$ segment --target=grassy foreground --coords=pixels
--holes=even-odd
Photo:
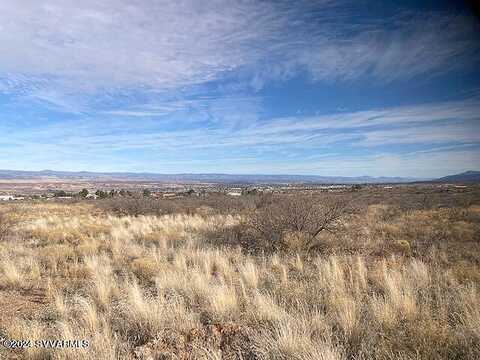
[[[39,359],[398,359],[480,359],[480,280],[479,261],[480,207],[428,209],[399,212],[385,205],[371,205],[344,218],[342,232],[322,234],[322,249],[306,252],[292,245],[288,251],[248,253],[235,246],[222,244],[221,238],[242,221],[241,215],[205,214],[150,216],[115,216],[86,204],[39,204],[2,208],[4,218],[9,217],[14,225],[0,242],[0,337],[11,339],[89,339],[87,349],[31,347],[13,350],[0,346],[0,358]]]

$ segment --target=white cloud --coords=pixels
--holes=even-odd
[[[405,81],[419,75],[433,76],[449,72],[460,67],[467,65],[472,69],[478,61],[473,60],[479,53],[478,42],[471,37],[478,31],[478,26],[472,19],[461,16],[456,17],[443,14],[430,14],[410,15],[408,21],[402,18],[384,19],[378,23],[356,27],[355,35],[345,36],[341,31],[346,29],[339,29],[334,26],[327,26],[330,30],[327,35],[322,35],[316,38],[313,46],[308,47],[292,60],[305,65],[317,80],[354,80],[360,76],[367,76],[371,79],[386,82],[397,80]]]
[[[437,103],[367,110],[355,112],[306,117],[292,117],[272,119],[260,125],[252,125],[239,135],[249,136],[253,134],[263,138],[273,135],[279,138],[287,134],[319,132],[320,135],[334,132],[343,133],[346,139],[354,137],[360,140],[364,138],[364,143],[392,143],[396,142],[425,143],[443,141],[479,141],[480,99],[474,98],[465,100]]]
[[[215,78],[219,73],[233,69],[250,62],[257,57],[258,50],[246,47],[250,44],[258,44],[276,30],[282,20],[278,19],[270,20],[270,6],[248,2],[226,1],[150,1],[133,2],[125,0],[86,0],[81,2],[72,0],[24,0],[21,4],[15,0],[5,0],[0,3],[0,68],[2,72],[38,76],[50,75],[56,77],[50,80],[63,82],[72,87],[118,87],[147,86],[167,88],[204,82]]]
[[[376,131],[367,131],[362,135],[366,138],[360,143],[370,146],[394,144],[429,144],[427,145],[442,143],[480,143],[480,126],[476,124],[454,124],[440,125],[430,124],[426,126],[415,126],[407,128],[392,129],[388,129]]]
[[[238,71],[251,77],[251,83],[254,88],[261,88],[266,81],[289,78],[302,70],[308,70],[315,80],[351,80],[366,75],[382,81],[404,80],[419,75],[443,73],[468,63],[474,63],[473,56],[478,53],[478,45],[471,38],[476,29],[471,19],[440,14],[427,14],[407,20],[403,17],[378,19],[365,23],[356,23],[354,19],[356,9],[344,1],[301,2],[295,6],[291,3],[254,1],[218,0],[185,0],[181,1],[145,0],[133,2],[126,0],[24,0],[20,3],[16,0],[2,0],[0,6],[0,91],[26,92],[32,95],[40,93],[47,87],[64,93],[110,91],[136,88],[170,89],[199,84],[221,78],[223,74]],[[315,21],[304,16],[314,7],[319,16]]]
[[[4,144],[22,148],[26,144],[49,145],[67,148],[74,152],[78,149],[85,153],[95,154],[116,151],[147,150],[153,153],[172,152],[189,153],[194,157],[202,152],[240,149],[246,153],[256,153],[260,158],[263,151],[285,151],[294,156],[300,156],[306,150],[320,150],[328,153],[334,149],[366,150],[379,146],[395,144],[406,144],[434,148],[440,145],[449,145],[480,144],[480,128],[479,117],[480,101],[476,99],[452,102],[390,108],[348,113],[326,115],[314,117],[277,118],[267,120],[242,122],[234,115],[232,119],[220,120],[224,118],[224,113],[231,113],[233,108],[245,99],[231,99],[232,103],[224,104],[210,114],[208,108],[200,107],[189,114],[189,121],[194,124],[197,117],[218,117],[219,121],[213,121],[207,126],[169,126],[177,121],[174,116],[166,116],[165,121],[161,122],[148,118],[148,112],[131,113],[126,112],[120,117],[116,113],[114,118],[96,117],[91,118],[64,120],[17,130],[9,137],[3,140]],[[133,121],[139,116],[146,116],[140,121]],[[171,108],[175,113],[177,104]],[[222,157],[216,152],[215,157]],[[168,105],[160,108],[166,110]],[[182,119],[182,112],[178,119]]]

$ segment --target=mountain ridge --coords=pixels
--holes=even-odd
[[[281,174],[239,174],[217,173],[187,173],[167,174],[143,172],[101,172],[79,171],[59,171],[47,169],[39,171],[32,171],[0,169],[0,180],[7,180],[61,179],[70,180],[99,181],[105,180],[128,181],[185,182],[237,183],[318,183],[325,184],[398,183],[431,182],[445,183],[452,182],[480,182],[480,171],[471,170],[438,178],[431,179],[407,177],[394,177],[382,176],[376,177],[364,175],[365,176],[336,176]]]
[[[450,175],[437,179],[438,182],[480,182],[480,171],[476,171],[470,170],[461,173]]]
[[[9,180],[20,180],[53,178],[57,179],[98,181],[103,180],[144,181],[177,182],[201,182],[224,183],[326,183],[330,184],[335,183],[353,184],[358,183],[405,183],[426,180],[417,178],[405,177],[393,177],[351,176],[353,177],[339,176],[303,175],[295,175],[281,174],[277,175],[265,174],[239,174],[217,173],[189,173],[167,174],[153,173],[143,172],[139,173],[133,172],[108,172],[70,171],[57,171],[48,169],[39,171],[8,170],[0,169],[0,179]]]

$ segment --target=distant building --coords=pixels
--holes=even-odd
[[[9,195],[0,195],[0,201],[10,201],[19,200],[23,200],[26,198],[22,197]]]
[[[228,194],[226,195],[231,196],[240,196],[243,194],[240,192],[235,192],[231,191],[226,193]]]

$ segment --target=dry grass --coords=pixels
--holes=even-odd
[[[298,253],[280,252],[252,255],[230,246],[214,246],[204,237],[219,227],[235,227],[241,219],[237,216],[217,215],[114,216],[94,211],[85,205],[51,205],[37,204],[14,210],[18,221],[15,234],[0,242],[0,304],[4,313],[0,317],[0,336],[12,339],[88,339],[91,345],[84,349],[58,349],[32,348],[21,350],[0,349],[1,358],[54,359],[132,359],[136,358],[235,359],[476,359],[480,357],[480,287],[478,240],[480,217],[478,208],[423,210],[392,213],[387,206],[370,206],[366,212],[351,215],[344,223],[344,231],[324,237],[322,252]],[[32,291],[42,295],[32,297]],[[30,305],[34,312],[26,311]]]

